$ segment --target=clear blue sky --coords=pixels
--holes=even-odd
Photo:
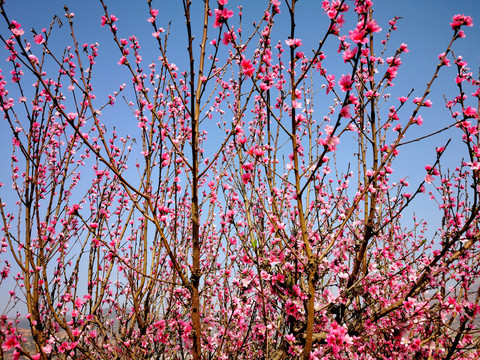
[[[422,90],[429,79],[438,60],[437,55],[443,51],[452,33],[449,24],[453,15],[459,13],[473,16],[475,27],[466,29],[468,38],[457,41],[454,48],[457,55],[463,55],[475,73],[480,66],[480,0],[404,0],[400,1],[378,0],[375,4],[375,17],[382,28],[386,31],[388,21],[396,15],[404,18],[398,22],[398,29],[393,36],[391,50],[403,42],[408,44],[410,52],[402,56],[403,65],[395,82],[396,86],[391,91],[392,95],[398,96],[406,94],[411,88],[415,88],[417,94]],[[25,29],[34,28],[38,31],[49,24],[54,14],[58,14],[63,21],[63,5],[67,4],[71,11],[75,12],[75,24],[79,43],[100,42],[100,56],[97,61],[97,72],[103,75],[96,83],[97,93],[111,93],[121,82],[127,82],[129,78],[122,78],[122,69],[114,66],[119,57],[119,52],[112,44],[109,30],[100,27],[100,19],[102,8],[99,2],[94,0],[77,1],[57,0],[42,1],[30,0],[6,0],[5,7],[10,18],[19,21]],[[145,1],[117,0],[107,2],[110,11],[119,18],[118,25],[123,38],[134,34],[142,40],[144,54],[149,52],[149,45],[154,45],[151,35],[152,30],[150,24],[145,21],[147,17],[147,6]],[[181,68],[186,58],[186,49],[182,0],[166,1],[153,1],[152,7],[160,9],[158,24],[166,28],[170,19],[172,35],[169,44],[169,58]],[[313,48],[325,31],[326,23],[320,0],[302,0],[297,3],[298,18],[297,23],[297,33],[307,47]],[[426,132],[437,127],[439,119],[445,117],[442,94],[451,90],[452,67],[448,76],[443,68],[430,97],[434,102],[434,108],[423,114],[425,124],[421,130]],[[249,0],[241,2],[237,0],[230,0],[228,7],[237,11],[236,7],[242,3],[246,19],[257,18],[263,11],[263,6],[258,5],[266,1]],[[282,40],[287,38],[289,31],[287,16],[282,16],[276,35]],[[59,50],[64,46],[62,41],[69,32],[56,29],[53,43]],[[193,0],[194,7],[203,4],[201,0]],[[283,15],[287,15],[286,5],[282,4]],[[152,47],[152,58],[159,56]],[[249,22],[244,20],[244,28],[248,29]],[[332,41],[332,48],[337,48],[337,42]],[[217,1],[211,1],[211,5],[214,9]],[[352,0],[347,0],[348,4],[353,4]],[[4,24],[0,31],[5,32]]]

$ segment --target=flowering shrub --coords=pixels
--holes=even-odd
[[[372,0],[322,1],[326,32],[311,52],[295,29],[297,0],[264,2],[265,10],[251,28],[242,23],[243,11],[226,0],[204,1],[201,13],[189,0],[184,0],[187,60],[174,63],[167,46],[171,32],[160,20],[162,13],[147,0],[146,25],[151,26],[157,54],[150,60],[140,38],[122,33],[122,18],[112,14],[104,0],[100,0],[104,12],[98,15],[98,26],[109,32],[118,53],[108,55],[130,85],[120,84],[110,95],[95,92],[96,65],[102,49],[98,43],[79,45],[74,13],[65,7],[65,20],[71,37],[63,52],[52,46],[58,18],[47,28],[29,32],[9,16],[0,2],[4,23],[0,36],[8,52],[0,77],[0,105],[12,142],[11,164],[0,201],[2,229],[0,286],[11,296],[0,321],[1,357],[40,359],[126,358],[151,359],[354,359],[479,358],[479,304],[480,254],[479,203],[480,150],[478,126],[479,81],[469,70],[466,60],[452,52],[454,44],[474,22],[466,15],[453,16],[451,41],[439,56],[430,81],[422,91],[391,97],[388,93],[396,80],[408,45],[388,50],[398,17],[383,25],[375,20]],[[451,84],[459,94],[445,102],[452,119],[440,132],[448,132],[464,146],[463,159],[453,165],[442,160],[450,142],[425,145],[425,173],[414,179],[396,169],[401,147],[430,138],[430,134],[415,137],[415,132],[428,121],[428,109],[435,105],[428,96],[443,67],[456,66],[457,73]],[[434,230],[408,212],[413,203],[430,199],[438,205],[439,228]],[[343,71],[327,69],[327,43],[337,44]],[[288,39],[277,39],[272,35],[280,20],[290,24]]]

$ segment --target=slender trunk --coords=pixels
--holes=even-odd
[[[199,227],[200,229],[198,188],[199,180],[198,145],[199,123],[201,102],[201,87],[203,72],[205,53],[205,47],[207,39],[207,33],[209,4],[208,0],[204,1],[204,14],[203,35],[202,40],[200,45],[201,49],[200,60],[197,79],[197,85],[195,89],[195,68],[193,46],[193,38],[190,17],[190,12],[191,0],[183,0],[188,38],[188,48],[190,67],[190,94],[192,134],[191,151],[192,149],[192,190],[191,211],[192,233],[192,272],[190,281],[191,303],[191,311],[193,346],[193,359],[200,360],[202,352],[201,345],[200,295],[199,288],[201,279],[200,262],[201,249]]]

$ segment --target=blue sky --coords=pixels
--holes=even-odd
[[[380,26],[386,31],[388,21],[395,16],[402,17],[391,41],[391,51],[403,42],[408,44],[410,52],[402,56],[403,63],[395,83],[395,87],[391,89],[392,96],[406,95],[411,89],[415,89],[414,95],[419,94],[429,80],[438,61],[437,55],[444,51],[452,33],[449,23],[453,15],[459,13],[473,16],[474,24],[480,24],[480,1],[474,0],[451,1],[447,0],[408,0],[400,1],[380,0],[375,2],[375,16]],[[80,43],[100,42],[100,56],[95,67],[100,75],[96,83],[96,92],[102,94],[111,93],[120,84],[129,80],[125,71],[115,66],[120,54],[112,43],[109,30],[100,27],[100,19],[102,8],[99,2],[94,0],[78,1],[53,0],[47,1],[21,0],[7,0],[5,7],[10,18],[19,21],[25,29],[34,28],[38,31],[50,23],[53,15],[58,14],[66,26],[63,5],[65,4],[76,14],[75,19],[76,34]],[[121,36],[126,37],[134,34],[140,39],[146,53],[150,52],[150,46],[154,46],[151,25],[145,21],[148,16],[146,3],[142,1],[117,0],[107,2],[110,11],[119,18],[118,24]],[[183,10],[180,0],[170,1],[154,1],[152,6],[160,9],[158,25],[168,28],[168,21],[172,21],[169,45],[169,56],[171,61],[182,67],[186,58],[186,52]],[[297,33],[304,43],[305,50],[315,47],[326,28],[327,24],[321,5],[321,1],[303,0],[297,3],[298,16],[297,25]],[[425,126],[420,130],[427,132],[436,128],[440,120],[449,114],[444,110],[442,94],[456,90],[451,85],[454,68],[443,68],[430,97],[434,102],[434,108],[423,114]],[[480,48],[472,44],[480,44],[480,33],[477,26],[466,29],[467,39],[461,39],[454,45],[455,55],[463,55],[475,72],[480,66]],[[237,11],[236,6],[243,3],[245,18],[243,28],[248,29],[249,22],[263,13],[263,7],[257,5],[264,2],[251,0],[243,2],[236,0],[231,0],[227,6]],[[287,38],[289,31],[286,5],[282,4],[282,12],[275,35],[281,40]],[[67,29],[57,30],[49,44],[61,49],[68,34]],[[334,54],[332,66],[337,66],[339,57]],[[337,42],[331,40],[331,49],[336,49]],[[202,5],[203,1],[193,1],[194,6]],[[159,56],[151,47],[152,58]],[[211,7],[215,7],[215,1],[211,1]],[[195,19],[201,19],[201,12]],[[201,25],[198,20],[194,25]]]
[[[399,72],[395,87],[391,89],[392,97],[407,95],[411,88],[415,89],[414,96],[420,96],[431,76],[438,61],[437,55],[444,51],[452,34],[449,24],[453,15],[458,14],[472,15],[475,27],[466,29],[467,38],[458,40],[454,46],[455,54],[464,56],[476,75],[480,66],[480,1],[476,0],[405,0],[401,1],[378,0],[374,8],[377,21],[384,31],[388,29],[388,21],[395,16],[402,17],[392,38],[391,50],[403,43],[408,43],[410,52],[402,56],[403,64]],[[97,94],[105,95],[117,89],[119,84],[129,81],[130,76],[116,65],[120,56],[118,50],[112,44],[109,30],[100,26],[101,6],[98,1],[90,0],[81,1],[51,0],[47,1],[29,0],[6,0],[5,8],[9,18],[18,21],[27,32],[32,27],[39,31],[51,22],[53,15],[59,15],[65,26],[61,29],[55,29],[50,45],[61,51],[68,36],[67,23],[62,5],[67,4],[75,16],[76,35],[80,44],[100,42],[100,56],[97,61],[96,69],[97,79],[95,83]],[[119,18],[118,24],[122,37],[137,35],[146,53],[156,58],[151,25],[145,21],[148,16],[146,3],[139,0],[116,0],[107,2],[110,11]],[[160,9],[158,24],[166,28],[172,20],[169,48],[170,60],[181,68],[185,64],[186,52],[183,11],[180,0],[163,1],[153,0],[152,7]],[[420,136],[449,124],[450,118],[443,104],[442,93],[454,94],[454,67],[442,70],[430,96],[434,104],[433,108],[422,111],[424,124],[415,135]],[[297,5],[299,16],[297,22],[297,33],[304,43],[305,51],[315,46],[327,27],[327,22],[318,0],[300,0]],[[404,149],[399,159],[400,172],[415,179],[424,178],[424,164],[433,162],[435,146],[445,142],[448,138],[441,135]],[[263,1],[247,0],[244,6],[245,21],[244,28],[248,30],[249,22],[263,13]],[[280,40],[286,40],[289,32],[286,5],[281,5],[282,14],[275,35]],[[455,142],[447,154],[447,161],[453,162],[466,153],[459,142]],[[11,134],[3,130],[0,135],[1,149],[5,155],[10,153]],[[342,68],[343,63],[335,52],[329,66]],[[0,161],[0,167],[9,169],[10,157],[4,156]],[[228,7],[236,11],[240,1],[230,0]],[[0,34],[8,34],[5,23],[0,21]],[[1,182],[8,182],[8,171],[2,172]],[[11,68],[5,63],[0,63],[6,74]],[[3,48],[0,52],[0,60],[7,57]],[[193,0],[195,8],[204,1]],[[338,43],[332,41],[331,49],[337,49]],[[198,19],[193,25],[198,27],[200,23]],[[211,1],[213,9],[216,1]],[[0,129],[4,129],[4,124],[0,124]],[[120,115],[121,111],[113,114]]]

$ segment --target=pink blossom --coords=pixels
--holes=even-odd
[[[427,174],[425,177],[425,182],[430,183],[428,184],[432,183],[432,182],[434,179],[432,175],[431,174]]]
[[[334,25],[338,26],[339,27],[343,27],[345,23],[345,20],[343,14],[339,14],[336,19],[336,23]]]
[[[84,301],[80,298],[76,298],[75,303],[75,308],[77,308],[77,309],[82,307],[84,303]]]
[[[438,55],[438,59],[441,60],[441,65],[447,66],[451,66],[450,64],[450,60],[446,58],[446,53],[445,52]]]
[[[169,153],[167,152],[162,154],[162,166],[168,166],[170,163],[171,158]]]
[[[372,20],[367,21],[366,28],[367,32],[372,33],[377,33],[381,31],[382,29],[377,23],[375,19],[370,19]]]
[[[340,142],[339,138],[337,136],[327,135],[328,136],[324,139],[319,139],[318,142],[319,144],[327,147],[329,151],[335,151],[336,149],[336,144],[337,146]]]
[[[341,90],[345,92],[351,90],[352,88],[353,81],[350,74],[344,75],[343,73],[342,76],[339,82],[338,81]]]
[[[336,322],[331,322],[328,332],[326,340],[327,344],[331,347],[333,353],[337,358],[341,349],[353,343],[353,339],[348,335],[348,332],[345,326],[341,326]]]
[[[335,84],[335,75],[327,75],[326,78],[328,82],[328,84],[326,92],[328,94],[334,88]]]
[[[237,141],[238,143],[243,145],[244,144],[247,142],[247,138],[245,137],[241,137],[243,138],[238,138]]]
[[[248,172],[244,174],[241,177],[242,181],[244,184],[248,184],[251,180],[252,176],[253,177],[252,173]]]
[[[418,115],[418,117],[410,120],[412,120],[412,123],[419,125],[419,126],[423,124],[423,119],[421,115]]]
[[[300,39],[287,39],[289,40],[285,40],[286,45],[287,45],[294,48],[298,47],[304,44],[302,42]]]
[[[365,29],[359,29],[358,27],[353,30],[354,31],[350,30],[349,33],[349,37],[354,43],[359,44],[365,44],[368,42],[368,38],[366,37],[366,33]]]
[[[254,66],[251,64],[250,60],[243,59],[241,62],[241,64],[243,71],[244,75],[250,77],[252,76],[255,70]]]
[[[342,108],[340,112],[340,115],[345,118],[351,118],[350,110],[350,106],[349,105],[342,107]]]
[[[285,338],[288,342],[293,343],[295,343],[295,336],[292,334],[288,334],[290,335],[286,335]]]
[[[44,43],[44,39],[42,34],[39,34],[34,36],[34,41],[36,44],[40,44]]]
[[[394,66],[388,68],[386,74],[387,79],[392,80],[396,77],[397,73],[397,71],[398,67]]]
[[[17,22],[14,20],[12,20],[11,23],[11,30],[14,36],[21,36],[24,34],[24,30],[22,29],[21,28],[21,24]]]
[[[285,307],[285,312],[289,315],[294,316],[292,317],[298,318],[299,314],[298,313],[298,309],[296,303],[289,299],[288,298]]]
[[[223,39],[222,41],[224,45],[228,45],[236,39],[236,36],[234,32],[233,31],[229,31],[224,33]]]
[[[335,23],[334,23],[331,25],[330,32],[331,33],[338,36],[340,31],[340,27],[339,24]]]
[[[165,320],[161,319],[157,321],[153,324],[155,328],[161,331],[164,331],[166,327]]]
[[[338,12],[334,7],[329,8],[326,12],[327,16],[331,19],[334,19]]]
[[[463,57],[462,56],[458,56],[458,57],[455,62],[458,65],[463,68],[466,66],[467,66],[467,62],[463,60]]]
[[[3,342],[1,346],[4,351],[7,351],[13,348],[16,348],[20,346],[16,335],[11,335],[8,339]]]
[[[254,169],[254,165],[251,162],[247,162],[249,163],[244,163],[246,164],[242,165],[242,168],[246,171],[251,171]]]
[[[472,118],[476,119],[478,117],[477,113],[477,109],[469,106],[463,110],[464,115],[468,118]]]
[[[77,204],[75,204],[67,211],[67,215],[78,215],[78,211],[80,208],[81,207]]]
[[[228,10],[227,8],[222,9],[224,10],[215,9],[215,21],[213,25],[213,27],[220,27],[222,23],[224,23],[227,19],[232,17],[234,13],[233,12],[232,10]]]
[[[28,56],[29,60],[34,64],[39,64],[38,58],[35,55],[31,54],[29,55]]]
[[[159,11],[156,9],[152,9],[150,12],[150,13],[152,16],[146,20],[149,21],[147,22],[154,23]]]
[[[266,150],[261,149],[257,147],[257,148],[254,149],[253,152],[254,155],[260,157],[264,155],[265,151]]]
[[[357,47],[356,47],[352,50],[345,50],[343,54],[342,55],[343,58],[345,63],[352,59],[356,55],[357,51]]]
[[[465,74],[460,74],[456,76],[455,81],[457,85],[461,83],[466,80],[466,78]]]
[[[280,8],[279,10],[280,2],[279,0],[272,0],[273,12],[275,14],[281,13],[280,12]]]
[[[301,124],[301,123],[305,122],[306,118],[303,114],[299,114],[297,115],[296,115],[295,119],[297,124]]]
[[[46,346],[42,347],[42,351],[46,354],[50,354],[52,352],[53,348],[51,344],[47,344]]]
[[[469,27],[473,26],[473,21],[471,17],[469,16],[467,16],[458,14],[453,16],[452,21],[450,24],[453,30],[459,30],[461,26],[465,25]]]

